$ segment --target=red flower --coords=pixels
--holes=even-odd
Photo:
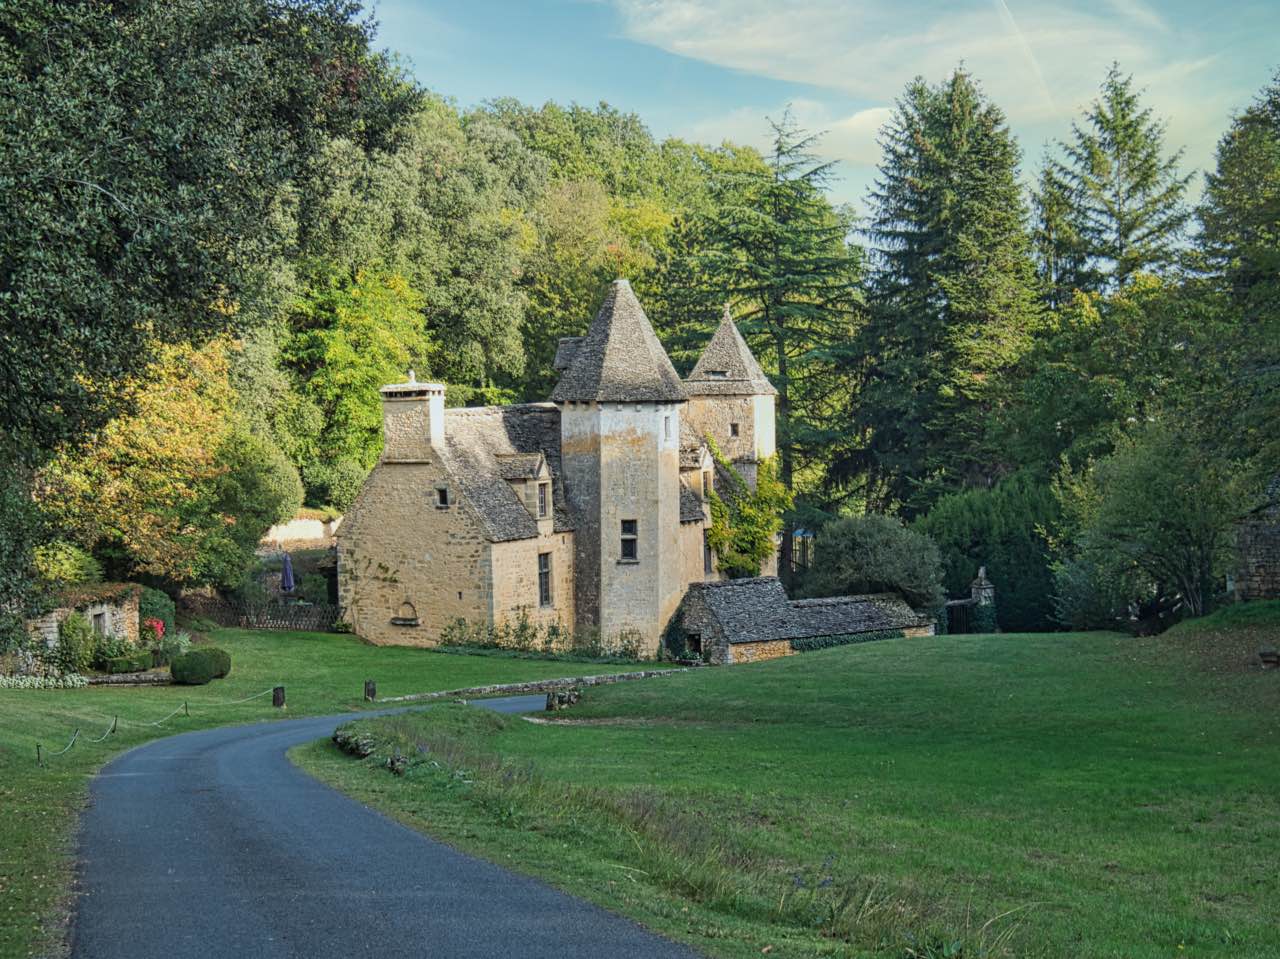
[[[143,626],[151,630],[154,635],[154,641],[157,643],[163,639],[165,631],[165,625],[163,621],[153,617],[145,620]]]

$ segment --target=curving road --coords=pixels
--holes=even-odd
[[[284,755],[290,747],[329,735],[348,715],[275,722],[177,735],[131,750],[107,765],[93,781],[80,839],[81,872],[72,953],[80,959],[258,959],[345,957],[466,957],[694,959],[695,953],[648,932],[633,923],[525,877],[459,853],[358,804],[301,772]],[[543,697],[516,697],[484,704],[510,713],[540,708]]]

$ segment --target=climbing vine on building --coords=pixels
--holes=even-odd
[[[792,507],[794,499],[779,478],[777,457],[773,456],[758,462],[756,485],[754,491],[721,451],[709,435],[706,440],[717,465],[717,489],[708,490],[708,497],[712,522],[708,534],[708,543],[716,555],[720,569],[732,578],[758,576],[762,565],[775,549],[777,537],[783,526],[783,513]]]

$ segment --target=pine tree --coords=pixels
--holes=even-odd
[[[1233,444],[1230,453],[1252,459],[1263,482],[1280,472],[1280,439],[1274,425],[1280,421],[1280,76],[1279,72],[1253,105],[1236,118],[1218,145],[1216,169],[1208,175],[1205,196],[1198,215],[1202,228],[1198,242],[1208,279],[1228,315],[1227,329],[1210,345],[1219,362],[1230,374],[1229,388],[1220,392],[1217,425],[1232,417],[1235,429],[1219,432]]]
[[[1122,76],[1118,64],[1113,64],[1082,124],[1072,123],[1072,142],[1060,144],[1066,160],[1050,160],[1044,175],[1050,191],[1042,191],[1040,233],[1054,235],[1051,244],[1041,246],[1042,272],[1054,263],[1057,290],[1109,291],[1124,285],[1138,271],[1156,271],[1176,261],[1178,244],[1190,214],[1183,200],[1191,176],[1178,173],[1182,150],[1165,157],[1165,123],[1154,118],[1150,108],[1143,108],[1130,76]],[[1062,198],[1070,205],[1064,217],[1056,202]]]
[[[777,387],[779,478],[788,491],[795,491],[798,475],[829,454],[829,446],[839,432],[831,399],[836,393],[833,380],[841,374],[830,350],[849,339],[860,310],[861,251],[848,241],[853,224],[847,212],[833,209],[823,193],[832,175],[832,164],[819,161],[812,152],[819,137],[802,132],[789,112],[772,124],[773,142],[763,165],[735,163],[715,172],[711,190],[711,203],[697,231],[703,248],[697,255],[696,272],[710,280],[701,293],[708,303],[732,301],[741,329]],[[792,541],[789,526],[783,537],[781,568],[789,571]],[[717,311],[707,310],[709,320]]]
[[[871,199],[872,217],[867,231],[875,247],[870,320],[857,346],[868,358],[864,384],[853,404],[852,421],[870,437],[866,456],[868,509],[919,514],[942,492],[989,481],[996,469],[989,433],[991,417],[1004,402],[1010,370],[1028,346],[1039,319],[1037,286],[1026,223],[1027,213],[1017,180],[1019,151],[1001,111],[985,99],[968,74],[959,71],[937,87],[918,79],[909,85],[881,139],[885,155]]]

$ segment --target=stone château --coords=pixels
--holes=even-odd
[[[415,381],[382,387],[384,451],[337,532],[339,596],[343,619],[358,635],[376,644],[433,645],[451,623],[559,625],[566,630],[597,630],[607,643],[628,637],[642,652],[653,655],[691,585],[722,579],[707,540],[710,518],[708,499],[717,471],[707,440],[754,486],[758,464],[775,453],[775,392],[727,311],[689,377],[680,379],[627,280],[614,281],[585,336],[561,339],[554,364],[561,377],[548,402],[481,408],[445,408],[445,386]],[[776,557],[761,572],[776,572]]]

